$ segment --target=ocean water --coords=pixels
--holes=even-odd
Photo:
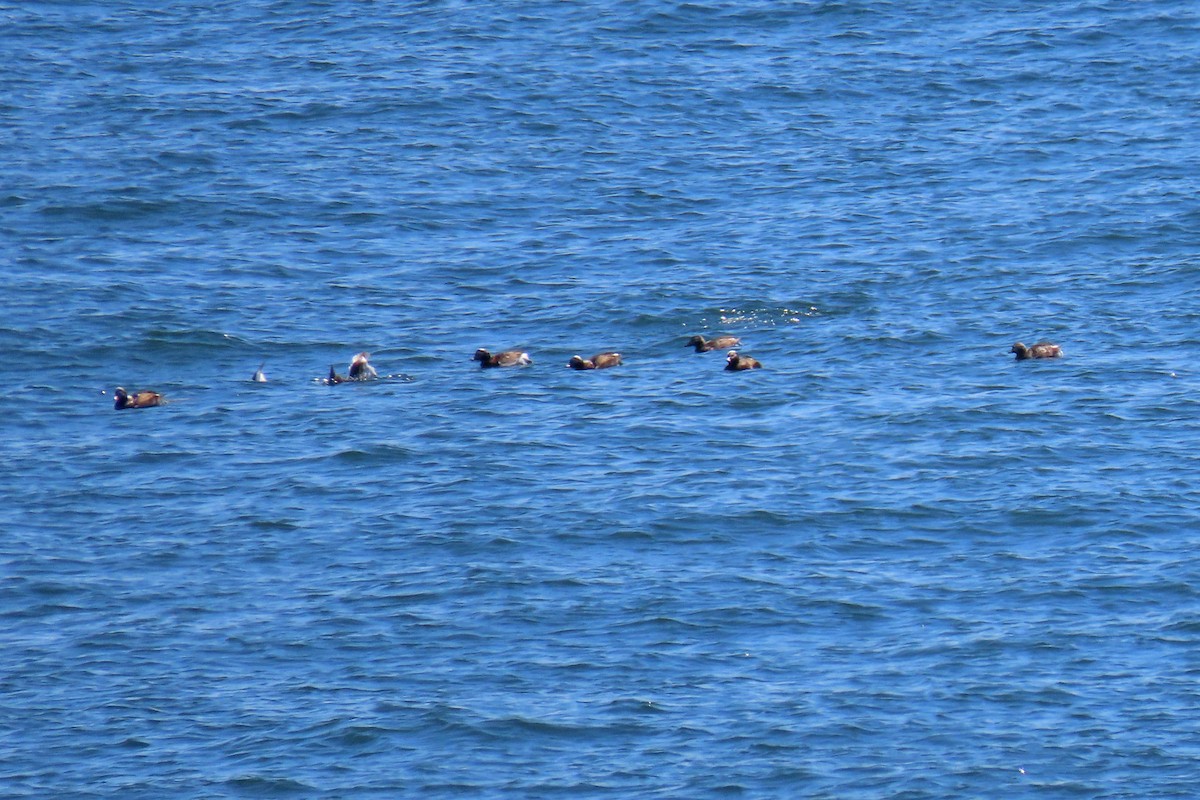
[[[0,483],[0,796],[19,798],[421,797],[1185,798],[1199,783],[1200,573],[1198,338],[1200,315],[1200,8],[1184,0],[681,2],[124,1],[0,3],[0,374],[7,389]],[[722,353],[694,354],[685,340],[734,333],[765,369],[727,374]],[[319,379],[365,349],[385,379],[332,387]],[[476,348],[528,350],[531,368],[483,371],[469,358]],[[164,407],[113,411],[113,387],[163,391]],[[1015,363],[1008,347],[1047,338],[1063,345],[1064,359]],[[615,348],[624,366],[576,373],[566,360]]]

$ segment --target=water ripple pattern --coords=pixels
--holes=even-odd
[[[394,3],[194,0],[0,3],[0,371],[7,389],[0,513],[0,796],[35,798],[399,797],[430,798],[1179,798],[1196,792],[1197,654],[1200,643],[1198,464],[1200,10],[1184,0],[961,3],[885,0]],[[764,370],[724,372],[725,356],[684,347],[693,335],[735,334]],[[478,348],[528,350],[531,368],[482,370],[470,356]],[[161,408],[114,412],[115,386],[163,392]],[[362,350],[385,379],[326,386]],[[1012,343],[1059,342],[1064,359],[1015,362]],[[566,361],[613,349],[623,366],[576,373]]]

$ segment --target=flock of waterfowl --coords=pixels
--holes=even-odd
[[[369,362],[369,353],[361,352],[353,356],[346,376],[338,374],[332,364],[326,378],[321,381],[326,385],[335,385],[347,382],[358,382],[377,379],[379,374]],[[508,350],[494,354],[480,347],[471,358],[484,368],[524,367],[534,364],[529,354],[520,350]],[[164,399],[162,393],[146,390],[130,393],[120,386],[114,390],[114,408],[118,410],[147,408],[160,405]],[[1045,341],[1029,346],[1017,341],[1010,350],[1017,360],[1059,358],[1064,354],[1060,346]],[[610,369],[623,363],[619,352],[600,352],[586,360],[578,355],[572,356],[566,366],[578,370]],[[707,341],[703,336],[695,335],[689,339],[686,346],[692,347],[698,354],[740,346],[741,339],[726,334]],[[729,349],[726,359],[725,371],[742,371],[762,368],[762,364],[754,358],[740,354],[734,349]],[[253,382],[268,382],[261,364],[252,377]]]

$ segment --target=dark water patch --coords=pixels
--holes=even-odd
[[[239,796],[252,797],[283,797],[301,795],[315,791],[318,788],[293,779],[271,777],[255,774],[249,774],[225,780],[222,785]]]
[[[609,728],[603,725],[587,725],[518,716],[488,720],[480,727],[485,734],[502,739],[531,737],[538,738],[558,739],[567,736],[572,740],[585,740],[589,738],[598,738],[607,735]]]
[[[23,608],[19,611],[5,612],[3,616],[18,619],[24,618],[35,619],[53,618],[65,614],[81,613],[90,610],[85,607],[67,603],[41,603],[37,605]]]
[[[293,521],[285,519],[249,518],[243,518],[251,527],[267,530],[280,530],[287,531],[300,529],[301,525]]]
[[[337,461],[342,461],[355,466],[370,465],[376,463],[384,463],[398,459],[406,459],[412,456],[415,452],[407,448],[395,445],[378,445],[365,449],[351,449],[343,450],[329,456]]]

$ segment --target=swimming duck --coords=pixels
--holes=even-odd
[[[114,409],[118,410],[125,409],[135,409],[152,407],[160,405],[163,399],[160,393],[152,391],[140,391],[130,394],[123,387],[117,387],[114,391]]]
[[[594,355],[591,359],[584,359],[578,355],[573,356],[570,360],[567,366],[571,367],[577,370],[588,370],[609,368],[622,364],[621,354],[614,352],[605,352]]]
[[[346,382],[360,382],[378,378],[376,370],[369,363],[369,354],[365,352],[360,352],[353,357],[349,367],[348,376],[344,376],[337,373],[333,365],[330,366],[328,377],[323,380],[324,385],[336,385]]]
[[[1047,342],[1041,342],[1029,347],[1020,342],[1016,342],[1009,351],[1015,354],[1015,360],[1055,358],[1063,357],[1061,346]]]
[[[362,381],[374,379],[378,377],[377,372],[368,362],[369,354],[365,352],[360,352],[354,356],[349,368],[349,380],[354,381]]]
[[[762,368],[761,362],[749,356],[740,356],[736,351],[732,350],[727,353],[727,363],[724,370],[731,371],[738,371],[756,369]]]
[[[487,349],[479,348],[471,359],[481,363],[481,368],[523,366],[532,365],[532,360],[528,354],[519,350],[504,351],[493,355]]]
[[[700,335],[694,335],[688,341],[686,346],[690,346],[694,347],[697,353],[705,352],[737,346],[741,344],[740,338],[734,336],[728,335],[719,336],[711,340],[706,340]]]

